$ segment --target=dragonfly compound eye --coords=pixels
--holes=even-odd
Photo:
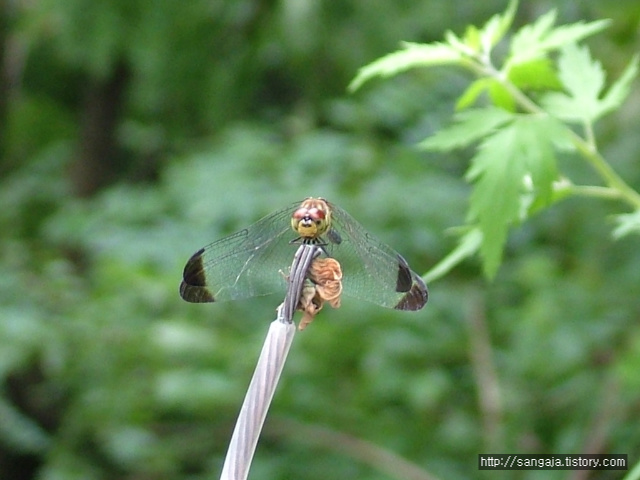
[[[315,207],[308,208],[303,206],[295,211],[292,216],[291,224],[293,229],[303,238],[316,238],[321,235],[324,234],[327,229],[327,220],[325,211]]]

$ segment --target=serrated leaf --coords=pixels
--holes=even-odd
[[[632,59],[620,77],[610,88],[600,103],[600,117],[618,108],[624,101],[628,95],[631,87],[631,84],[638,74],[639,55],[635,55]]]
[[[605,83],[605,74],[600,63],[592,59],[588,49],[572,44],[563,48],[558,61],[559,77],[563,84],[567,93],[549,93],[543,97],[542,103],[546,110],[558,118],[571,122],[592,123],[599,118],[620,106],[628,94],[631,84],[638,72],[638,57],[634,58],[627,67],[620,78],[610,89],[604,98],[600,99]]]
[[[605,74],[600,62],[593,60],[587,47],[580,47],[576,44],[572,43],[563,47],[558,62],[559,78],[570,95],[577,104],[581,106],[584,113],[580,116],[590,119],[594,117],[598,109],[598,98],[604,87],[605,83]]]
[[[348,87],[348,90],[352,92],[356,90],[364,83],[376,77],[389,77],[410,69],[420,67],[440,65],[455,64],[459,63],[462,57],[461,53],[449,45],[442,43],[421,44],[409,43],[404,43],[403,49],[382,57],[367,65],[361,68]]]
[[[553,148],[554,138],[564,134],[564,128],[550,117],[538,116],[522,116],[515,119],[506,126],[484,140],[478,150],[466,175],[467,180],[474,182],[474,189],[471,196],[468,222],[477,223],[483,235],[483,241],[480,249],[484,264],[484,271],[489,278],[494,276],[500,263],[509,226],[520,219],[522,195],[533,191],[536,197],[548,202],[551,198],[553,180],[557,177],[556,162]],[[533,190],[525,191],[524,184],[526,177],[532,182]]]
[[[483,241],[480,249],[485,273],[490,279],[494,276],[500,263],[509,225],[518,218],[520,192],[522,179],[525,173],[524,163],[517,160],[514,154],[517,149],[518,141],[514,127],[510,125],[484,140],[472,161],[472,164],[466,175],[467,180],[476,182],[470,200],[469,223],[477,222],[483,235]]]
[[[587,23],[581,22],[560,26],[554,29],[543,39],[542,48],[546,51],[556,50],[564,46],[572,43],[576,43],[607,28],[611,21],[607,19],[603,19]]]
[[[540,45],[544,37],[548,34],[556,20],[556,10],[551,10],[537,19],[534,23],[523,26],[513,37],[510,47],[510,53],[506,63],[511,64],[517,64],[537,58],[541,54],[541,49]]]
[[[499,108],[489,107],[489,108],[469,110],[458,113],[454,116],[454,124],[444,129],[439,131],[433,136],[420,143],[420,147],[428,150],[447,151],[468,146],[470,144],[491,133],[497,128],[514,118],[511,114]]]
[[[491,17],[485,24],[479,32],[479,38],[483,51],[488,53],[504,36],[511,26],[513,21],[518,2],[515,0],[511,0],[506,11],[501,14],[497,14]]]
[[[552,28],[556,18],[556,11],[552,10],[538,19],[535,23],[523,27],[514,35],[511,45],[510,52],[504,66],[507,71],[515,65],[537,59],[551,51],[556,50],[567,44],[575,43],[606,28],[610,22],[609,20],[600,20],[588,23],[580,22]]]

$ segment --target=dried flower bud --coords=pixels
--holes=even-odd
[[[342,290],[342,271],[339,262],[332,258],[320,258],[313,261],[308,272],[308,278],[303,287],[299,303],[298,308],[303,311],[303,317],[298,325],[299,330],[303,330],[314,318],[321,309],[325,300],[333,308],[338,308],[340,305],[340,297]]]

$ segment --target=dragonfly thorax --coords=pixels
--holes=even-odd
[[[294,231],[303,238],[310,239],[314,239],[326,233],[330,227],[331,221],[331,211],[327,203],[322,199],[318,199],[310,197],[303,201],[299,208],[294,211],[291,220],[291,224]]]

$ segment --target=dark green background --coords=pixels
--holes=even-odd
[[[43,0],[36,2],[0,1],[0,479],[218,479],[230,434],[278,297],[215,305],[188,305],[177,293],[184,261],[198,248],[305,196],[323,196],[342,206],[375,234],[404,254],[418,274],[425,273],[457,244],[447,229],[463,223],[469,189],[462,179],[471,152],[447,156],[421,152],[414,145],[450,121],[455,100],[470,80],[466,73],[449,70],[414,71],[388,81],[374,81],[350,96],[345,89],[359,67],[397,48],[401,40],[428,42],[440,39],[447,28],[461,33],[467,23],[480,24],[506,7],[506,1],[310,1]],[[484,280],[478,260],[468,261],[432,285],[429,306],[419,313],[394,312],[344,299],[339,310],[326,309],[306,331],[297,335],[258,448],[251,479],[389,479],[373,465],[384,453],[398,457],[383,460],[398,478],[409,478],[399,458],[413,463],[428,478],[619,478],[619,472],[490,472],[477,471],[477,453],[627,453],[634,464],[640,454],[640,259],[637,236],[614,242],[610,236],[616,205],[572,198],[513,231],[502,268],[493,283]],[[614,78],[639,48],[640,7],[636,1],[524,1],[517,12],[517,27],[556,7],[560,22],[613,18],[612,27],[588,43]],[[632,186],[640,186],[639,147],[640,96],[636,87],[622,110],[600,122],[597,133],[602,153]],[[596,181],[593,173],[572,158],[560,165],[577,180]]]

